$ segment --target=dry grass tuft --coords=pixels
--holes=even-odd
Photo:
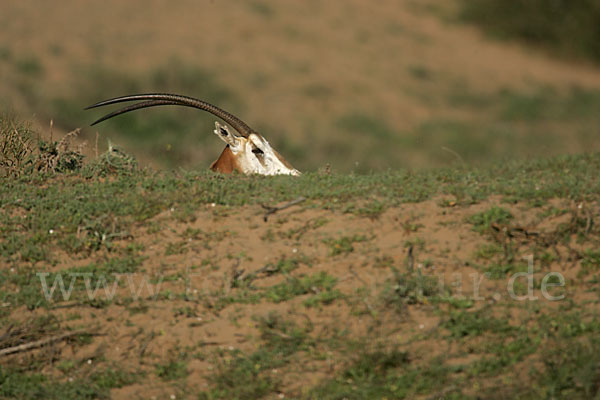
[[[83,144],[73,148],[72,141],[80,132],[79,128],[68,133],[58,141],[49,140],[49,142],[39,139],[39,135],[32,129],[30,124],[19,120],[9,113],[0,115],[0,171],[5,176],[17,177],[25,173],[37,172],[42,173],[58,173],[79,170],[83,164]],[[52,131],[52,121],[50,130]]]

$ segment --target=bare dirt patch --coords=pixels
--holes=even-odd
[[[278,212],[265,223],[262,219],[264,211],[258,207],[227,208],[209,205],[182,220],[175,209],[168,210],[131,234],[136,244],[144,247],[141,273],[120,277],[121,283],[111,301],[96,308],[76,303],[58,303],[57,307],[30,313],[23,309],[14,310],[9,317],[19,320],[37,315],[55,315],[66,326],[76,329],[86,327],[98,333],[90,343],[57,343],[52,347],[57,360],[70,359],[97,365],[114,365],[144,373],[138,382],[110,392],[114,398],[142,398],[189,394],[210,388],[212,375],[220,362],[240,352],[249,354],[261,348],[265,334],[260,321],[275,313],[305,329],[314,342],[313,350],[289,365],[276,368],[271,373],[281,377],[280,392],[294,396],[303,392],[299,381],[315,384],[343,369],[349,358],[344,340],[370,337],[371,345],[392,344],[410,352],[413,365],[426,365],[433,359],[451,354],[448,366],[473,364],[482,356],[470,354],[484,342],[471,341],[467,349],[439,339],[456,333],[439,309],[452,310],[443,304],[430,303],[430,297],[418,291],[392,301],[383,294],[393,292],[397,272],[413,271],[436,280],[436,291],[452,293],[453,301],[471,302],[474,310],[497,310],[486,316],[506,317],[510,325],[519,326],[529,313],[523,311],[508,313],[493,305],[514,303],[506,291],[507,276],[498,280],[482,278],[477,289],[473,274],[483,274],[477,251],[488,244],[494,233],[480,234],[467,222],[473,215],[499,206],[506,207],[519,221],[533,229],[532,210],[522,204],[507,206],[494,199],[472,206],[449,206],[442,198],[430,201],[393,208],[373,219],[335,212],[298,207]],[[336,282],[331,288],[316,281],[299,293],[283,286],[314,276],[330,277]],[[160,367],[176,360],[186,360],[183,375],[172,380],[160,378]],[[575,282],[580,262],[571,270],[558,261],[550,261],[542,269],[564,273],[569,282]],[[564,218],[544,219],[544,232],[554,231],[565,222]],[[575,293],[569,284],[563,292],[574,302],[587,295]],[[62,257],[54,271],[82,261]],[[542,298],[536,304],[543,310],[554,305]],[[69,379],[69,374],[50,369],[57,379]],[[273,329],[272,336],[286,339],[290,334]],[[18,362],[23,356],[17,355],[10,358]],[[97,298],[105,296],[101,288]]]

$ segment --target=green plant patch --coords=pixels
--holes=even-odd
[[[333,256],[350,253],[354,251],[354,243],[358,243],[363,242],[369,239],[364,235],[357,234],[352,236],[344,236],[338,239],[329,239],[324,241],[330,249],[330,255]]]
[[[473,229],[478,232],[481,233],[487,232],[491,228],[492,224],[505,224],[515,217],[507,210],[501,207],[493,206],[489,210],[478,213],[473,215],[469,218],[469,222],[473,225]]]

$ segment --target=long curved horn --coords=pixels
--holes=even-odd
[[[231,126],[244,137],[248,137],[254,130],[241,120],[235,116],[220,108],[204,101],[186,96],[171,94],[164,94],[152,93],[150,94],[143,94],[124,96],[102,101],[85,108],[86,110],[107,105],[130,101],[147,100],[136,104],[128,106],[108,114],[92,123],[94,125],[115,116],[128,112],[149,107],[165,105],[174,105],[192,107],[206,111],[220,118]]]
[[[127,112],[150,107],[162,105],[182,105],[179,103],[172,102],[170,101],[154,100],[152,101],[148,101],[142,102],[128,106],[110,113],[98,119],[89,125],[92,126],[104,121],[113,117]],[[85,108],[88,109],[101,106],[102,105],[96,105]]]

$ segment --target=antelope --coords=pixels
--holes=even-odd
[[[217,172],[229,174],[235,171],[248,175],[254,174],[267,175],[300,175],[301,173],[293,167],[274,149],[270,145],[266,139],[240,119],[226,111],[205,101],[186,96],[174,94],[140,94],[118,97],[99,102],[86,108],[90,109],[124,102],[137,101],[137,103],[119,109],[104,116],[93,122],[91,126],[121,114],[140,109],[157,106],[170,105],[191,107],[206,111],[218,117],[234,128],[236,132],[231,131],[227,125],[216,122],[214,133],[227,144],[218,159],[211,164],[210,169]]]

